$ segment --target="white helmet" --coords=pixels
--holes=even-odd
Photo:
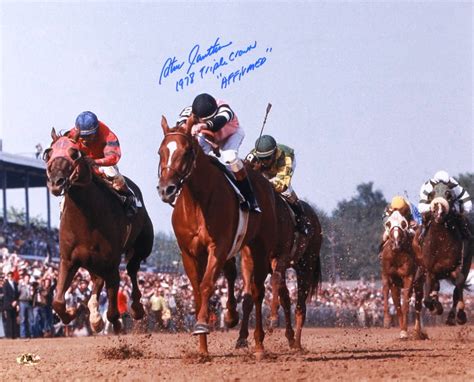
[[[436,181],[446,183],[448,183],[450,178],[449,174],[445,171],[443,170],[439,170],[441,171],[436,172],[433,179]]]

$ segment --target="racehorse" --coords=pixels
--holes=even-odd
[[[399,211],[394,210],[388,218],[385,224],[385,229],[388,234],[388,238],[383,248],[381,255],[381,268],[383,289],[384,307],[384,327],[390,328],[389,302],[389,291],[391,291],[393,302],[396,308],[400,329],[400,339],[408,339],[408,322],[409,300],[413,291],[415,275],[417,268],[414,251],[412,243],[413,237],[409,232],[409,224]],[[422,338],[421,327],[422,289],[422,283],[418,281],[415,287],[415,299],[416,321],[415,327],[418,337]],[[403,303],[401,303],[401,293],[403,298]]]
[[[444,309],[438,299],[439,283],[440,279],[447,279],[453,282],[455,286],[453,293],[453,304],[446,321],[447,325],[455,325],[456,321],[460,325],[466,324],[467,319],[464,307],[463,289],[466,288],[466,280],[470,269],[472,258],[472,246],[470,242],[463,255],[463,243],[453,221],[452,213],[454,198],[448,187],[442,184],[434,186],[433,199],[430,204],[430,212],[431,218],[425,235],[420,245],[419,238],[422,229],[418,229],[413,242],[418,262],[421,266],[420,274],[426,278],[424,296],[424,305],[432,312],[441,315]]]
[[[252,274],[251,287],[251,297],[256,306],[256,326],[254,334],[257,358],[262,358],[264,349],[263,345],[264,333],[262,319],[262,303],[265,291],[264,281],[268,271],[268,260],[274,252],[275,223],[274,196],[269,182],[260,174],[249,168],[247,170],[262,212],[258,214],[241,210],[234,190],[216,158],[205,154],[190,132],[195,120],[191,116],[184,125],[170,128],[164,116],[161,123],[164,135],[159,150],[160,159],[158,192],[163,201],[174,205],[172,224],[182,256],[184,268],[192,285],[195,300],[197,321],[192,334],[199,335],[199,352],[204,355],[208,355],[207,338],[209,331],[209,300],[220,272],[223,270],[229,285],[228,314],[226,321],[230,327],[238,324],[238,316],[233,288],[236,275],[234,261],[228,259],[240,249],[243,266]],[[250,291],[243,299],[250,299]],[[238,229],[247,226],[246,230]]]
[[[277,215],[277,246],[274,258],[271,261],[272,276],[271,274],[272,295],[270,325],[270,331],[278,325],[278,314],[279,302],[282,306],[284,311],[286,327],[285,332],[290,348],[301,349],[301,335],[306,316],[306,303],[308,296],[312,296],[316,292],[321,280],[320,251],[322,240],[321,224],[312,206],[301,200],[306,217],[310,222],[311,229],[308,235],[303,235],[298,232],[295,225],[294,214],[286,201],[280,195],[276,193],[275,200]],[[295,312],[296,326],[296,337],[292,326],[291,313],[291,301],[286,283],[286,271],[290,267],[296,271],[297,279],[297,300]],[[236,348],[247,347],[248,326],[252,305],[243,303],[243,317]],[[242,272],[245,288],[249,275]]]
[[[118,196],[93,169],[92,161],[80,151],[78,143],[78,134],[71,136],[58,136],[53,128],[51,135],[52,139],[51,147],[44,152],[44,159],[47,164],[47,186],[54,196],[64,195],[64,199],[59,230],[60,244],[60,256],[59,275],[53,305],[54,310],[66,325],[75,318],[75,312],[66,311],[64,296],[80,266],[90,272],[93,283],[92,295],[87,305],[91,312],[90,319],[92,328],[96,331],[102,330],[104,324],[98,310],[98,297],[105,283],[109,300],[107,318],[113,325],[115,333],[122,331],[117,306],[117,296],[120,280],[119,268],[122,254],[126,254],[128,275],[133,283],[131,313],[133,318],[141,319],[145,312],[140,301],[141,295],[137,282],[137,274],[141,262],[147,258],[151,251],[154,237],[152,224],[144,206],[131,218],[127,218]],[[126,179],[139,201],[143,204],[143,199],[140,190],[134,183]]]

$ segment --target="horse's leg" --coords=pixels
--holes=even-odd
[[[227,311],[224,319],[226,327],[231,328],[235,327],[239,321],[239,316],[236,308],[237,304],[235,296],[235,281],[237,277],[236,261],[234,257],[226,262],[224,265],[224,275],[227,280],[228,288],[228,297],[226,305]]]
[[[89,319],[92,330],[96,333],[101,332],[104,328],[105,324],[100,314],[98,309],[99,303],[99,297],[102,289],[104,285],[104,280],[100,277],[96,275],[91,273],[91,279],[93,283],[93,287],[90,298],[87,305],[89,309],[90,313]]]
[[[197,318],[202,306],[202,298],[200,290],[200,282],[201,282],[203,273],[204,273],[202,264],[197,261],[196,257],[192,256],[188,253],[183,251],[181,254],[183,262],[183,266],[186,273],[191,283],[193,290],[193,294],[195,303],[196,317]],[[206,333],[196,333],[196,325],[195,325],[193,334],[199,334],[199,353],[203,355],[208,355],[207,337]]]
[[[127,265],[127,272],[130,278],[132,285],[132,289],[131,296],[132,302],[130,307],[133,319],[138,320],[142,319],[145,315],[145,311],[141,302],[140,301],[142,295],[139,288],[137,280],[137,274],[140,268],[141,258],[135,251],[134,249],[130,249],[133,253]]]
[[[291,313],[291,301],[288,289],[286,283],[286,278],[284,276],[280,282],[279,295],[282,307],[284,312],[285,318],[286,327],[285,331],[285,335],[288,341],[290,348],[295,348],[295,333],[292,326]],[[284,271],[283,274],[285,276]]]
[[[423,331],[421,317],[421,313],[423,304],[422,299],[423,301],[423,295],[424,275],[423,270],[419,267],[416,273],[414,282],[415,302],[415,329],[416,335],[418,339],[423,339],[427,338],[426,334]]]
[[[220,272],[222,270],[226,260],[226,254],[217,252],[215,247],[209,247],[208,252],[207,266],[204,273],[203,278],[199,286],[201,297],[201,305],[197,313],[197,320],[193,334],[209,334],[210,331],[208,323],[209,315],[209,300],[214,291],[214,287]]]
[[[52,305],[54,310],[58,315],[66,326],[68,324],[76,317],[76,313],[70,313],[66,311],[66,307],[64,295],[70,286],[74,276],[77,271],[79,267],[70,261],[61,258],[59,267],[59,271],[58,282],[57,281],[55,296]]]
[[[436,312],[437,315],[442,315],[443,311],[443,307],[439,300],[440,281],[436,278],[434,278],[433,283],[433,290],[431,293],[431,295],[434,301],[434,305]]]
[[[265,335],[263,326],[262,303],[265,296],[265,280],[268,273],[268,266],[267,259],[262,256],[266,253],[262,245],[253,246],[251,253],[254,265],[253,270],[252,295],[255,306],[255,317],[256,319],[254,335],[256,356],[257,360],[262,360],[264,353],[264,347],[263,343]]]
[[[383,291],[384,311],[384,328],[388,328],[387,329],[391,327],[391,317],[389,313],[389,281],[387,275],[383,274],[382,277],[382,282],[383,286],[382,291]]]
[[[239,333],[239,337],[236,344],[236,349],[248,347],[248,338],[249,332],[248,328],[250,315],[254,305],[251,292],[251,282],[253,270],[253,261],[251,257],[248,252],[247,247],[241,251],[241,270],[243,282],[243,290],[242,313],[242,318],[241,325]]]
[[[269,333],[272,333],[274,328],[278,327],[278,317],[279,299],[281,280],[282,276],[278,261],[278,259],[274,258],[276,259],[272,259],[271,263],[272,275],[271,273],[270,283],[272,291],[271,309],[269,327],[268,326]]]
[[[308,297],[309,291],[311,287],[310,284],[310,270],[306,268],[305,269],[299,268],[299,271],[297,271],[297,286],[298,284],[297,293],[297,302],[295,310],[296,330],[295,341],[294,348],[298,349],[302,349],[301,341],[302,329],[304,325],[306,316],[306,301]]]
[[[401,315],[402,319],[401,328],[400,339],[408,339],[408,321],[409,301],[412,289],[413,281],[413,276],[408,276],[403,279],[403,285],[402,294],[403,302],[402,300]]]
[[[400,338],[403,339],[402,335],[403,331],[403,318],[401,306],[400,293],[400,288],[392,281],[390,284],[390,288],[393,301],[396,308],[397,315],[401,331],[400,334]]]
[[[122,327],[120,320],[120,314],[118,310],[117,301],[118,292],[120,280],[119,270],[115,269],[112,273],[108,275],[107,279],[105,281],[107,292],[108,300],[108,304],[107,317],[108,321],[112,323],[114,332],[116,334],[120,334]]]
[[[428,308],[432,313],[435,309],[434,301],[433,296],[437,294],[435,292],[433,295],[432,288],[433,288],[434,276],[430,272],[426,272],[425,276],[424,297],[424,301],[423,301],[426,308]]]

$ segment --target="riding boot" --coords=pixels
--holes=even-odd
[[[244,209],[250,208],[252,212],[260,213],[261,211],[257,201],[251,184],[247,175],[245,177],[237,181],[237,186],[247,202],[241,203],[241,207]]]
[[[296,226],[297,230],[305,235],[308,235],[310,231],[310,223],[306,217],[302,206],[299,200],[297,199],[294,203],[290,203],[290,205],[293,210],[295,214]]]
[[[136,214],[138,210],[136,201],[136,197],[132,190],[125,184],[120,190],[120,198],[123,204],[125,211],[125,213],[127,217],[131,217],[135,215]]]

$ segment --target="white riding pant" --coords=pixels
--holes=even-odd
[[[243,163],[238,156],[238,151],[240,147],[245,136],[244,130],[240,126],[237,131],[222,142],[218,143],[220,150],[221,156],[218,158],[220,162],[229,167],[232,172],[236,172],[243,168]],[[210,144],[205,140],[205,136],[198,134],[198,141],[204,152],[209,155],[215,156],[215,155]]]

